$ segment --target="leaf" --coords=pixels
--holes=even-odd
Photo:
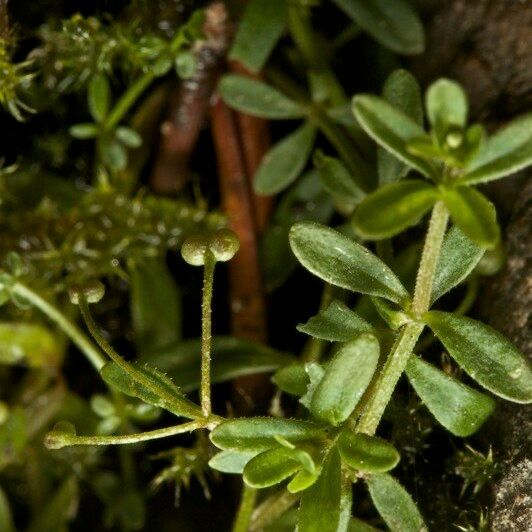
[[[456,361],[474,380],[493,393],[503,398],[519,403],[532,403],[532,372],[526,359],[513,344],[497,331],[478,321],[465,317],[437,311],[430,311],[424,315],[423,319],[443,344],[449,353]]]
[[[466,166],[464,174],[460,177],[459,182],[463,184],[473,185],[490,181],[518,171],[532,163],[532,112],[515,119],[509,124],[489,138],[480,151]]]
[[[245,466],[250,460],[258,454],[256,451],[243,452],[235,451],[221,451],[211,458],[208,464],[211,468],[224,473],[235,474],[242,474]]]
[[[4,532],[15,532],[15,528],[13,520],[10,506],[9,501],[1,487],[0,488],[0,529]]]
[[[274,88],[258,80],[243,76],[234,74],[224,75],[218,86],[218,90],[223,100],[231,107],[241,112],[254,116],[271,119],[291,119],[304,117],[306,113],[304,108],[296,102],[290,99]]]
[[[96,137],[98,134],[98,126],[93,123],[82,123],[73,125],[69,128],[69,132],[72,137],[79,139],[88,139]]]
[[[365,522],[360,520],[356,518],[351,518],[349,522],[348,532],[380,532],[379,530],[373,527]]]
[[[495,401],[489,397],[465,385],[428,363],[415,356],[411,356],[406,369],[406,373],[410,382],[423,402],[438,421],[446,428],[456,436],[466,437],[476,432],[491,414],[495,407]]]
[[[488,249],[494,248],[500,239],[500,231],[497,222],[496,210],[493,204],[482,194],[473,188],[467,187],[457,187],[453,188],[442,188],[442,198],[450,213],[452,220],[462,231],[466,235],[476,243]]]
[[[419,85],[413,75],[405,69],[396,69],[388,78],[385,83],[383,90],[383,98],[395,108],[400,110],[422,127],[423,123],[423,110],[421,94]],[[397,181],[405,177],[409,170],[409,166],[405,164],[383,148],[379,147],[377,151],[377,162],[379,181],[381,185]]]
[[[281,368],[276,372],[272,379],[278,388],[283,392],[298,396],[303,396],[306,392],[310,380],[305,368],[305,364],[292,364]]]
[[[117,171],[123,170],[127,164],[127,152],[124,146],[115,140],[106,140],[99,142],[102,160],[110,169]]]
[[[427,177],[435,177],[435,171],[432,165],[424,159],[412,154],[407,145],[413,140],[428,138],[422,127],[408,116],[391,105],[383,99],[372,95],[358,95],[353,98],[353,112],[365,131],[379,144],[398,158],[420,172]]]
[[[379,513],[389,528],[391,532],[429,532],[420,513],[411,497],[398,481],[389,475],[385,474],[370,475],[366,480],[372,500]]]
[[[356,207],[352,220],[355,229],[365,238],[380,239],[392,237],[409,227],[418,223],[422,216],[428,212],[439,197],[438,191],[432,184],[419,180],[403,180],[399,182],[384,185],[368,196]]]
[[[100,73],[93,76],[88,86],[88,104],[91,115],[95,122],[100,123],[105,119],[109,111],[110,105],[111,92],[107,75]]]
[[[230,59],[238,61],[242,63],[253,72],[259,72],[266,62],[271,52],[277,43],[284,30],[286,22],[286,0],[251,0],[248,5],[241,20],[229,55]]]
[[[292,226],[289,236],[291,248],[301,264],[311,272],[330,284],[354,291],[382,297],[398,303],[409,299],[408,293],[394,273],[377,257],[353,240],[332,229],[322,225],[310,222],[299,222]]]
[[[173,382],[165,375],[155,368],[147,365],[143,366],[131,366],[132,371],[150,380],[155,388],[162,391],[160,393],[148,388],[137,380],[114,362],[109,362],[102,367],[100,372],[103,380],[123,393],[130,396],[136,397],[147,403],[167,410],[177,416],[182,416],[191,418],[195,418],[201,415],[201,409],[185,397]]]
[[[64,345],[48,328],[43,325],[33,323],[11,322],[0,323],[0,364],[22,364],[31,367],[58,367],[62,361],[64,350]]]
[[[116,129],[116,138],[125,146],[129,148],[139,148],[142,144],[142,137],[133,129],[129,127],[125,127],[121,126]]]
[[[335,300],[325,309],[320,311],[317,315],[312,317],[304,324],[299,324],[296,329],[313,337],[331,341],[346,341],[351,340],[360,334],[366,332],[372,332],[374,327],[341,302]]]
[[[357,404],[373,377],[379,358],[379,343],[373,335],[364,333],[355,340],[343,344],[338,350],[328,364],[323,377],[312,396],[311,405],[311,411],[317,417],[334,425],[338,425],[347,419]]]
[[[253,451],[266,450],[279,445],[277,438],[281,437],[292,443],[302,441],[325,438],[327,430],[323,425],[308,421],[276,418],[258,417],[255,418],[239,418],[226,421],[217,426],[210,434],[211,442],[222,450]]]
[[[143,353],[155,351],[176,343],[181,339],[182,320],[181,293],[168,269],[164,258],[156,257],[147,257],[129,265],[130,283],[130,309],[137,349]]]
[[[313,125],[306,123],[274,145],[264,157],[254,177],[253,186],[256,193],[260,195],[272,195],[277,193],[289,186],[300,174],[306,165],[316,137],[316,130]]]
[[[241,376],[275,371],[278,368],[294,361],[294,356],[254,342],[242,340],[227,336],[213,337],[212,349],[211,382],[215,383],[228,381]],[[192,339],[177,343],[155,352],[145,354],[141,357],[142,361],[148,362],[168,374],[179,388],[186,392],[197,389],[200,381],[201,344],[199,339]]]
[[[357,434],[346,428],[341,434],[338,440],[338,450],[343,461],[358,471],[374,473],[380,473],[388,471],[394,468],[398,463],[400,459],[400,455],[393,445],[380,438],[360,433]]]
[[[397,53],[408,55],[421,53],[425,45],[425,39],[423,26],[418,16],[406,0],[333,0],[335,4],[357,23],[362,29],[368,33],[384,46]]]
[[[302,493],[301,501],[298,513],[297,532],[346,532],[350,515],[351,503],[351,492],[350,485],[346,486],[342,481],[341,464],[337,450],[333,448],[325,460],[321,474],[316,482]]]
[[[302,465],[295,455],[293,450],[283,447],[279,447],[262,452],[250,460],[245,466],[243,476],[244,481],[250,486],[256,488],[264,488],[272,486],[281,482],[301,469]]]
[[[465,280],[481,259],[485,252],[485,249],[474,242],[463,233],[458,226],[453,226],[447,233],[444,239],[433,283],[432,294],[432,303],[440,297]]]
[[[426,95],[426,104],[428,119],[434,129],[445,133],[451,128],[464,128],[467,123],[468,104],[466,95],[461,86],[457,83],[448,79],[442,78],[431,84],[428,89]]]

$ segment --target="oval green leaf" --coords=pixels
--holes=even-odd
[[[519,403],[532,403],[532,372],[526,359],[513,344],[497,331],[478,321],[465,317],[437,311],[430,311],[422,318],[440,340],[449,353],[464,370],[476,381],[494,394],[506,399]]]
[[[464,128],[467,122],[468,104],[466,94],[460,85],[452,80],[442,78],[431,84],[428,89],[426,95],[426,105],[428,118],[433,128],[437,131],[446,131],[450,128]]]
[[[280,92],[274,88],[260,81],[239,75],[234,74],[230,74],[223,77],[218,86],[218,90],[223,100],[231,107],[241,112],[254,116],[271,119],[290,119],[305,117],[305,111],[302,106],[286,97]]]
[[[289,235],[291,248],[298,259],[305,268],[328,283],[357,292],[383,297],[397,303],[403,303],[409,299],[408,293],[399,280],[387,265],[365,248],[353,240],[330,228],[316,223],[308,222],[301,222],[293,225]]]
[[[371,381],[378,362],[380,349],[378,341],[373,335],[365,333],[354,340],[343,344],[338,350],[328,364],[323,377],[316,388],[312,396],[310,408],[315,416],[334,425],[338,425],[347,419],[357,404]]]
[[[392,237],[418,222],[424,214],[428,212],[439,197],[437,189],[428,182],[419,180],[404,180],[399,182],[385,185],[365,198],[356,208],[352,218],[352,222],[357,232],[367,239],[380,239]]]
[[[393,469],[398,463],[400,459],[400,455],[393,445],[382,439],[377,437],[359,433],[357,434],[346,428],[341,434],[337,444],[340,455],[343,461],[358,471],[373,473],[382,473]]]
[[[91,115],[94,120],[99,123],[103,121],[109,112],[111,93],[109,82],[107,77],[104,73],[94,74],[88,86],[88,104]]]
[[[491,414],[495,407],[495,401],[489,397],[465,385],[416,356],[412,356],[408,363],[406,371],[408,379],[423,402],[438,421],[453,434],[463,437],[469,436],[477,431]]]
[[[301,469],[302,465],[294,454],[293,450],[288,448],[280,447],[263,452],[251,459],[246,465],[244,469],[243,476],[244,481],[250,486],[256,488],[266,488],[272,486],[281,482]]]
[[[209,465],[211,468],[224,473],[233,474],[242,474],[245,466],[249,461],[257,455],[257,452],[221,451],[209,460]]]
[[[293,364],[279,369],[275,374],[272,379],[279,389],[287,393],[298,396],[302,396],[307,392],[307,388],[310,382],[310,380],[305,368],[305,364]]]

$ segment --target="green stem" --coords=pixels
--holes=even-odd
[[[417,321],[413,321],[403,326],[379,375],[373,384],[364,410],[356,427],[357,431],[371,435],[375,433],[387,405],[422,332],[424,328],[423,324]],[[413,315],[418,318],[429,309],[432,287],[435,273],[448,220],[448,212],[443,203],[438,201],[433,209],[419,267],[411,310]]]
[[[239,508],[233,525],[232,532],[248,532],[252,513],[257,499],[257,490],[248,486],[244,482],[242,489],[241,498]]]
[[[202,413],[207,419],[211,414],[211,359],[212,337],[212,304],[214,273],[216,259],[210,251],[206,251],[205,257],[202,298],[202,326],[201,349],[201,382],[200,389]]]
[[[299,499],[299,494],[293,494],[284,489],[270,496],[256,508],[252,515],[252,518],[249,530],[253,532],[254,531],[261,530],[270,524],[292,507]]]
[[[122,435],[102,436],[80,436],[63,432],[51,432],[46,435],[45,440],[45,444],[48,448],[55,449],[59,449],[64,447],[81,445],[98,446],[116,445],[131,444],[168,437],[196,430],[205,427],[205,421],[197,420],[188,423],[140,433]]]
[[[106,361],[101,353],[79,328],[79,327],[65,316],[54,306],[43,298],[37,293],[22,283],[17,282],[12,286],[12,291],[17,294],[47,315],[72,341],[80,350],[97,371],[101,369]]]

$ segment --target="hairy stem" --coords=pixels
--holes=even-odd
[[[244,482],[242,489],[241,498],[239,508],[233,525],[232,532],[248,532],[251,518],[257,497],[257,490],[248,486]]]
[[[416,321],[412,321],[402,328],[390,353],[379,375],[373,384],[364,410],[356,427],[357,431],[371,435],[375,433],[387,405],[423,330],[424,325]],[[414,296],[411,309],[414,316],[419,317],[428,310],[434,277],[448,220],[448,211],[442,202],[437,202],[433,209],[418,271]]]
[[[257,531],[263,529],[274,521],[292,507],[299,499],[299,494],[293,494],[284,489],[270,496],[255,509],[252,515],[251,522],[249,528],[250,531]]]
[[[207,251],[205,257],[202,298],[202,325],[201,348],[201,382],[200,391],[202,412],[205,418],[209,417],[211,413],[211,356],[212,334],[212,304],[214,272],[216,261],[211,252]]]

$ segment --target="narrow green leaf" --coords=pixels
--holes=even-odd
[[[313,394],[311,402],[311,411],[317,417],[334,425],[338,425],[347,419],[357,404],[371,381],[379,359],[379,343],[373,335],[365,333],[356,339],[342,345],[335,354],[328,364],[324,375]]]
[[[369,476],[366,480],[372,500],[379,513],[389,528],[391,532],[429,532],[420,513],[411,497],[405,489],[394,478],[387,474],[377,474]]]
[[[388,102],[395,108],[400,110],[422,127],[423,123],[423,108],[420,87],[413,75],[405,69],[397,69],[388,78],[385,83],[382,96]],[[405,164],[383,148],[379,147],[377,151],[377,162],[379,181],[381,185],[397,181],[405,177],[409,170],[409,166]]]
[[[116,133],[116,138],[125,146],[129,148],[139,148],[142,144],[142,137],[133,129],[129,127],[124,127],[122,126],[117,128]]]
[[[465,385],[416,356],[411,356],[406,371],[409,380],[423,402],[438,421],[446,428],[455,435],[465,437],[475,433],[492,413],[495,407],[495,401],[489,397]]]
[[[314,484],[318,479],[320,475],[321,471],[318,469],[312,472],[303,469],[299,471],[287,485],[287,490],[291,493],[298,493],[305,490]]]
[[[450,213],[452,220],[462,231],[466,235],[476,243],[490,250],[495,247],[500,238],[500,231],[497,222],[496,210],[493,204],[482,194],[473,188],[464,186],[452,188],[442,188],[442,197]]]
[[[356,95],[353,100],[353,112],[365,131],[379,144],[398,158],[420,172],[427,177],[432,177],[436,174],[433,166],[422,158],[412,154],[408,148],[408,144],[415,139],[428,138],[422,127],[408,116],[381,98],[373,95]]]
[[[93,119],[98,123],[102,122],[109,112],[111,93],[109,82],[107,76],[104,74],[95,74],[89,83],[88,88],[88,103],[90,112]]]
[[[382,439],[377,437],[359,433],[359,435],[346,428],[341,434],[338,440],[338,450],[343,461],[358,471],[374,473],[382,473],[393,469],[398,463],[400,459],[400,455],[393,445]]]
[[[428,182],[419,180],[403,180],[399,182],[384,185],[368,196],[356,207],[352,220],[355,229],[365,238],[380,239],[392,237],[418,222],[424,214],[428,212],[439,197],[438,190]]]
[[[312,317],[304,324],[298,324],[297,330],[313,337],[331,341],[340,341],[344,342],[352,339],[362,333],[373,331],[373,326],[363,319],[341,302],[335,300],[325,309],[320,311],[317,315]]]
[[[305,123],[292,133],[273,146],[263,159],[254,177],[253,185],[255,192],[261,195],[273,195],[288,187],[302,172],[310,155],[316,135],[316,128],[309,123]]]
[[[408,55],[421,53],[424,49],[425,39],[423,26],[418,16],[409,3],[404,0],[333,0],[335,4],[357,23],[362,29],[368,33],[384,46],[397,53]]]
[[[485,249],[474,242],[463,233],[458,226],[453,226],[446,234],[442,247],[434,279],[432,293],[432,303],[440,297],[465,280],[481,259],[485,252]]]
[[[15,528],[12,516],[12,514],[9,502],[4,492],[0,486],[0,529],[4,532],[15,532]]]
[[[301,469],[302,465],[294,454],[293,450],[283,447],[279,447],[262,452],[250,460],[246,465],[244,469],[243,476],[244,481],[250,486],[256,488],[264,488],[272,486],[281,482]]]
[[[72,137],[79,139],[88,139],[96,137],[98,134],[98,126],[93,123],[82,123],[73,125],[69,128],[69,132]]]
[[[224,75],[218,86],[218,90],[223,100],[231,107],[249,115],[272,119],[288,119],[301,118],[305,116],[305,109],[298,103],[290,99],[274,88],[261,81],[235,74]]]
[[[182,319],[181,300],[181,293],[168,269],[164,258],[158,257],[150,257],[129,265],[131,287],[130,294],[130,309],[135,337],[135,343],[139,351],[143,353],[156,351],[177,343],[181,338]]]
[[[250,0],[243,17],[240,21],[235,39],[229,55],[230,59],[238,61],[242,63],[253,72],[257,72],[261,70],[284,30],[286,22],[286,0]]]
[[[132,371],[137,374],[141,374],[144,378],[148,378],[154,386],[163,391],[164,396],[147,387],[136,380],[131,374],[127,373],[119,366],[114,362],[108,362],[100,371],[102,378],[109,384],[125,394],[131,396],[136,397],[147,403],[167,410],[177,416],[182,416],[192,418],[198,417],[201,413],[200,408],[185,397],[172,381],[162,373],[155,368],[147,365],[143,366],[131,366]]]
[[[326,458],[319,478],[314,484],[303,492],[298,513],[297,532],[345,532],[347,528],[351,505],[351,493],[350,486],[346,486],[343,482],[341,470],[341,463],[337,450],[333,449]]]
[[[279,369],[275,374],[272,379],[279,389],[287,393],[298,396],[302,396],[306,393],[310,380],[305,368],[305,364],[293,364]]]
[[[441,341],[449,353],[456,361],[473,379],[496,395],[518,403],[532,403],[532,372],[527,361],[517,348],[499,332],[484,324],[475,320],[465,317],[437,311],[430,311],[424,315],[423,319]]]
[[[276,418],[256,418],[242,418],[225,421],[216,427],[210,434],[210,438],[214,445],[223,450],[252,451],[267,450],[279,445],[277,437],[281,437],[292,443],[296,442],[324,438],[328,430],[323,425],[308,421]]]
[[[460,179],[460,183],[472,185],[485,182],[500,178],[524,168],[532,163],[532,112],[516,119],[489,138],[480,151],[466,166],[464,175]]]
[[[322,225],[310,222],[301,222],[293,225],[289,235],[291,248],[301,264],[311,272],[330,284],[354,291],[382,297],[398,303],[404,302],[409,299],[409,295],[399,280],[387,265],[365,248],[351,239],[332,229]]]
[[[224,473],[235,474],[242,474],[247,463],[259,453],[252,451],[248,452],[230,451],[221,451],[209,460],[209,465],[211,468]]]
[[[437,131],[447,132],[452,127],[463,129],[467,123],[468,103],[466,94],[458,83],[448,79],[442,78],[431,84],[428,89],[426,95],[426,105],[428,118],[433,128]]]

